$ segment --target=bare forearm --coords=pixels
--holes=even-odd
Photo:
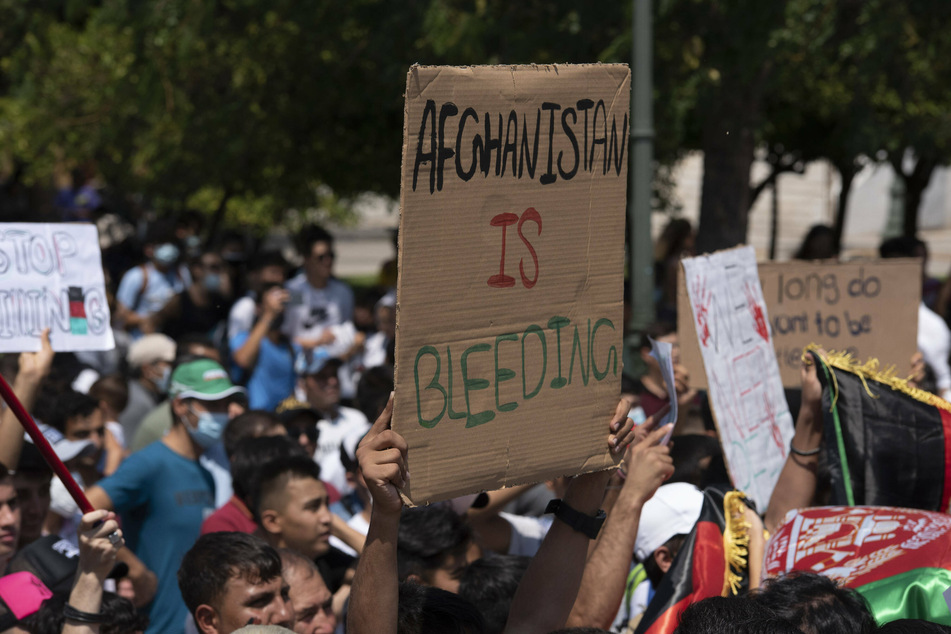
[[[24,429],[9,405],[0,419],[0,463],[12,470],[16,469],[18,463],[23,441]],[[21,372],[16,376],[12,389],[26,411],[31,411],[34,407],[42,378],[31,374],[25,375]]]
[[[76,581],[69,596],[68,604],[79,611],[95,614],[100,613],[103,590],[102,584],[95,574],[87,572],[82,572],[77,575]],[[99,624],[90,624],[77,622],[67,619],[62,630],[62,634],[95,634],[100,631]]]
[[[343,519],[334,514],[331,526],[331,534],[339,539],[355,551],[359,555],[361,554],[365,545],[366,539],[364,535],[347,524]]]
[[[397,570],[397,541],[399,526],[399,513],[378,513],[374,508],[365,545],[352,583],[348,616],[348,634],[395,634],[397,625],[399,584]]]
[[[622,600],[635,542],[642,504],[629,502],[622,498],[614,507],[608,517],[591,556],[586,563],[578,595],[565,627],[595,627],[608,628]]]
[[[803,456],[790,452],[781,471],[769,502],[765,516],[765,525],[767,530],[772,532],[778,527],[786,513],[791,509],[807,507],[813,504],[818,481],[817,474],[819,454]],[[812,451],[820,447],[822,440],[821,426],[814,412],[803,408],[797,421],[792,446],[801,451]]]
[[[249,369],[253,367],[259,353],[261,343],[268,331],[272,318],[265,315],[256,323],[245,342],[233,355],[234,362],[240,367],[244,369]]]
[[[514,598],[505,632],[523,634],[546,633],[564,626],[576,598],[580,586],[589,544],[589,538],[561,521],[555,520],[550,530],[525,574]],[[605,485],[610,477],[610,472],[600,472],[577,477],[570,485],[564,501],[575,510],[586,515],[593,515],[597,512],[603,496]]]

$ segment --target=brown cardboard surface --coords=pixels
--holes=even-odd
[[[828,350],[851,352],[858,360],[877,358],[883,366],[895,365],[900,375],[908,370],[911,357],[917,349],[917,317],[921,294],[921,261],[917,259],[890,259],[846,262],[769,262],[757,264],[783,385],[788,388],[800,387],[799,367],[802,348],[815,342]],[[681,271],[678,281],[678,329],[681,347],[681,360],[690,373],[691,386],[707,388],[693,316],[688,304]]]
[[[408,73],[404,130],[397,313],[396,388],[393,428],[407,439],[412,485],[405,493],[416,504],[564,475],[594,471],[617,463],[607,447],[608,425],[620,392],[625,208],[627,181],[630,75],[626,65],[533,66],[490,67],[412,67]]]

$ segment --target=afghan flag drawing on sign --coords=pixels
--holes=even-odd
[[[852,507],[813,507],[791,511],[766,546],[765,575],[773,576],[796,570],[818,572],[857,590],[868,602],[874,617],[880,623],[906,618],[922,619],[951,626],[951,613],[942,594],[951,586],[951,516],[938,513],[899,508],[862,506]]]
[[[951,403],[911,386],[895,376],[893,369],[881,371],[875,359],[860,365],[847,354],[833,353],[819,355],[812,345],[806,351],[814,357],[819,368],[818,376],[823,386],[824,445],[832,483],[832,504],[908,507],[949,513],[951,500]]]
[[[663,578],[636,629],[634,634],[670,634],[678,627],[680,614],[691,604],[709,597],[740,593],[748,589],[751,576],[747,561],[750,552],[762,553],[762,530],[753,530],[748,518],[744,494],[735,491],[723,495],[710,488],[704,492],[704,499],[699,518],[677,554],[670,568]],[[759,577],[758,562],[754,561],[757,571],[754,576],[754,586]]]
[[[71,286],[68,289],[68,296],[70,316],[70,332],[75,335],[84,335],[88,333],[87,320],[87,316],[85,310],[83,290],[81,287]]]

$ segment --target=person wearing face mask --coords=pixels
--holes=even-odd
[[[184,358],[172,372],[169,393],[173,418],[172,427],[162,439],[129,456],[115,473],[88,490],[87,496],[95,508],[119,511],[127,544],[149,569],[157,573],[158,585],[154,600],[149,607],[151,625],[147,633],[179,631],[188,613],[176,583],[177,567],[185,553],[199,535],[202,522],[215,509],[215,487],[213,477],[199,461],[200,456],[218,442],[228,422],[233,398],[245,390],[232,384],[220,363],[206,358]]]
[[[156,407],[168,391],[171,375],[172,363],[176,356],[176,342],[166,335],[157,333],[144,336],[133,343],[127,354],[127,361],[132,378],[128,381],[128,397],[126,405],[119,414],[118,421],[122,427],[124,439],[132,439],[146,415]]]
[[[116,293],[116,321],[135,338],[141,337],[143,333],[156,332],[152,319],[171,299],[191,285],[191,277],[187,269],[178,265],[181,250],[160,227],[155,227],[146,241],[144,252],[148,259],[144,265],[134,267],[125,273],[121,280]]]
[[[232,283],[227,267],[221,256],[213,252],[207,252],[192,262],[189,269],[193,282],[190,286],[170,299],[164,307],[152,316],[151,320],[155,329],[164,333],[176,340],[187,334],[195,333],[211,337],[216,329],[228,316],[232,293]]]

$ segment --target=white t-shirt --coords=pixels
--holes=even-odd
[[[294,305],[287,305],[282,329],[292,340],[299,337],[310,338],[318,338],[327,327],[339,325],[352,320],[354,305],[353,292],[347,284],[331,277],[326,287],[318,290],[309,284],[304,274],[302,273],[287,282],[286,287],[292,294],[300,294],[301,303]]]
[[[78,529],[82,515],[82,512],[60,479],[54,476],[50,486],[50,511],[64,519],[58,534],[63,539],[78,548]],[[86,489],[83,480],[77,472],[70,472],[81,489]]]
[[[534,557],[552,524],[553,516],[536,517],[522,516],[502,512],[498,514],[509,523],[512,529],[509,549],[507,554],[512,555]]]
[[[951,400],[951,368],[948,360],[951,349],[951,332],[943,319],[934,312],[921,303],[919,307],[917,345],[925,361],[932,369],[935,375],[938,395],[947,400]]]
[[[369,527],[369,523],[363,518],[362,514],[358,512],[354,515],[346,522],[348,526],[365,536],[367,535]],[[359,555],[344,542],[335,536],[331,536],[329,541],[331,546],[353,557],[357,557]]]
[[[343,495],[350,493],[352,488],[346,481],[346,471],[340,459],[340,448],[343,444],[352,456],[356,446],[372,425],[359,410],[340,406],[336,418],[320,420],[317,424],[318,434],[318,446],[313,459],[320,467],[321,479],[333,485]]]

